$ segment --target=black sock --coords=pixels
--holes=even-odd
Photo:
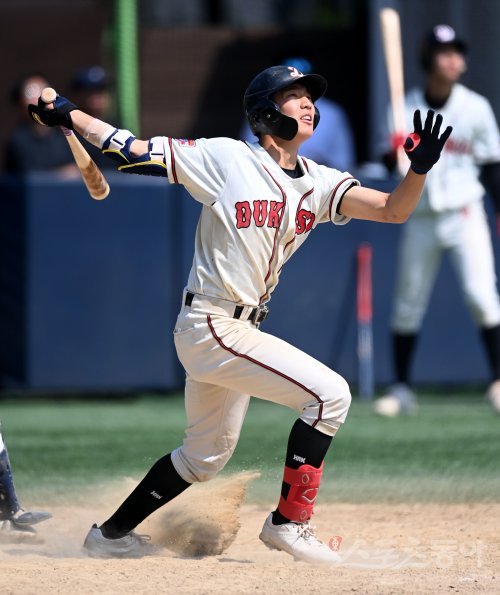
[[[481,331],[482,340],[487,354],[492,376],[492,380],[500,379],[500,325],[489,328],[482,328]]]
[[[393,333],[392,339],[393,345],[393,353],[396,378],[397,382],[400,383],[409,384],[410,370],[417,339],[417,334],[415,333],[402,334],[398,333]]]
[[[182,479],[173,466],[170,453],[157,461],[143,479],[117,510],[100,528],[104,538],[115,539],[122,537],[132,530],[149,515],[188,488],[191,484]]]
[[[295,469],[299,468],[302,464],[307,464],[316,468],[320,467],[325,457],[333,437],[327,435],[312,427],[299,418],[295,423],[290,433],[287,450],[285,465],[290,468]],[[272,523],[276,525],[283,524],[291,521],[285,517],[276,509],[273,513]],[[281,495],[286,499],[291,486],[283,481],[282,486]]]

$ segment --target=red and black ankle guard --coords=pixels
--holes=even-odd
[[[285,466],[283,481],[291,486],[286,499],[282,495],[278,505],[278,512],[286,518],[296,522],[304,522],[310,518],[313,513],[314,504],[318,491],[323,470],[323,462],[319,469],[305,464],[296,469]]]

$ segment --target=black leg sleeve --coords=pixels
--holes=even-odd
[[[325,457],[333,437],[327,435],[311,426],[299,418],[293,426],[289,437],[285,465],[295,470],[303,464],[307,464],[316,468],[320,467]]]
[[[169,453],[157,461],[144,478],[116,511],[100,528],[105,538],[114,539],[122,537],[133,529],[152,513],[187,489],[191,484],[182,479],[173,466]]]

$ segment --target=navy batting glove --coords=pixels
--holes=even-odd
[[[411,162],[411,169],[418,174],[426,174],[439,159],[443,147],[452,132],[452,127],[448,126],[444,132],[439,136],[441,126],[443,119],[439,113],[434,120],[434,110],[428,110],[426,119],[423,129],[420,114],[420,110],[415,110],[413,119],[414,125],[414,132],[408,136],[403,146],[406,153]]]
[[[30,115],[34,121],[41,125],[48,126],[63,126],[69,129],[73,129],[73,125],[70,112],[78,108],[78,107],[65,98],[58,95],[53,103],[53,108],[48,108],[46,104],[42,101],[41,96],[38,100],[38,105],[29,104],[28,109]]]

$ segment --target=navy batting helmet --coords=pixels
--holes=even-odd
[[[422,68],[427,72],[431,70],[433,58],[436,52],[443,48],[450,47],[455,49],[464,56],[467,52],[467,45],[463,40],[458,38],[454,29],[450,25],[441,24],[434,27],[425,37],[421,46],[421,51],[420,56]]]
[[[287,140],[292,140],[297,133],[298,127],[296,120],[280,113],[279,107],[272,97],[278,91],[296,83],[304,84],[310,92],[313,103],[324,94],[328,85],[325,78],[316,74],[304,74],[293,66],[280,65],[270,67],[258,74],[251,82],[244,94],[244,109],[252,131],[255,135],[266,134],[274,135]],[[319,122],[320,116],[319,112],[315,106],[314,129]]]

